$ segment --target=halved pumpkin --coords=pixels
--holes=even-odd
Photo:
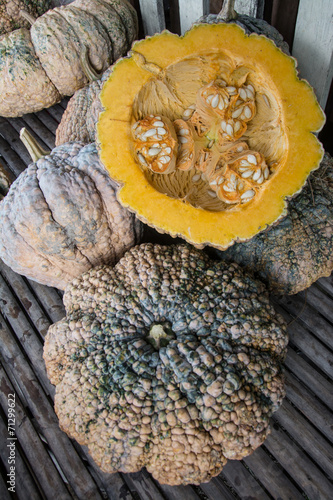
[[[223,249],[238,241],[245,241],[286,215],[288,198],[301,190],[310,172],[318,167],[323,154],[322,147],[314,134],[324,125],[324,115],[309,84],[298,78],[294,59],[285,54],[264,36],[253,34],[249,36],[235,24],[198,24],[181,37],[167,31],[135,43],[130,56],[117,62],[110,77],[102,89],[101,100],[105,110],[100,117],[98,125],[98,137],[101,159],[111,176],[124,185],[119,194],[120,202],[134,212],[144,222],[162,232],[181,237],[198,246],[209,245]]]

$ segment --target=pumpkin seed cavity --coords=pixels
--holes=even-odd
[[[246,204],[258,198],[283,159],[284,134],[278,105],[271,90],[264,88],[259,76],[254,71],[244,67],[238,67],[227,57],[208,54],[198,60],[191,58],[172,65],[159,74],[155,72],[153,76],[136,97],[133,107],[132,141],[134,157],[153,187],[164,194],[184,201],[196,207],[212,211],[225,211]],[[213,78],[207,83],[201,78],[198,83],[193,82],[193,68],[201,65],[207,70],[208,76]],[[274,140],[267,141],[267,136]]]

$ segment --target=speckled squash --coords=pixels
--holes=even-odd
[[[101,160],[112,176],[123,184],[119,197],[121,203],[137,214],[141,220],[162,232],[181,237],[198,246],[210,245],[223,250],[236,241],[246,241],[287,214],[287,199],[301,190],[310,172],[318,167],[323,155],[322,147],[314,134],[322,128],[325,117],[308,82],[298,79],[295,60],[284,53],[267,37],[253,33],[249,36],[236,23],[198,23],[181,38],[167,31],[135,43],[130,56],[117,62],[109,79],[102,88],[101,99],[104,110],[97,125]]]
[[[104,83],[110,75],[111,71],[111,67],[104,72],[101,78],[96,75],[95,79],[91,76],[92,81],[82,89],[77,90],[68,103],[66,109],[58,126],[56,132],[56,138],[55,142],[56,146],[72,141],[80,141],[88,144],[96,141],[96,127],[100,113],[103,109],[99,96]]]
[[[81,143],[71,143],[54,148],[50,154],[43,156],[28,167],[11,186],[9,191],[0,204],[0,258],[16,272],[40,283],[63,289],[69,281],[93,266],[104,263],[114,264],[129,248],[139,242],[141,237],[141,224],[125,209],[119,204],[116,198],[117,186],[110,178],[101,164],[94,144],[85,146]],[[33,149],[39,149],[31,137],[29,141]]]
[[[87,51],[91,65],[98,72],[104,72],[115,59],[126,53],[137,33],[137,17],[135,9],[124,0],[92,0],[86,1],[76,0],[68,5],[51,9],[39,18],[31,20],[32,24],[30,30],[17,30],[0,39],[0,115],[8,117],[20,116],[26,113],[35,112],[56,103],[64,96],[69,96],[90,82],[83,68],[82,59]]]
[[[208,481],[220,472],[228,459],[242,459],[263,443],[268,433],[270,416],[279,408],[284,396],[284,383],[281,365],[286,352],[287,339],[285,323],[269,303],[268,295],[263,284],[249,277],[236,265],[209,259],[206,254],[188,245],[161,246],[148,243],[130,249],[114,267],[102,266],[92,269],[73,281],[66,289],[64,296],[67,317],[50,327],[45,340],[44,357],[50,381],[56,386],[55,409],[62,429],[81,444],[86,445],[97,464],[106,472],[135,472],[144,467],[160,482],[166,484],[197,484]]]
[[[50,7],[52,2],[51,0],[0,0],[0,36],[20,28],[29,28],[30,26],[29,22],[21,15],[22,9],[34,17],[38,17],[45,13]]]
[[[307,288],[319,278],[330,275],[333,269],[333,159],[326,153],[319,169],[312,173],[301,193],[289,202],[288,216],[277,225],[251,239],[249,242],[235,244],[224,252],[217,251],[218,255],[225,260],[238,263],[254,273],[265,282],[271,291],[277,294],[294,294]]]

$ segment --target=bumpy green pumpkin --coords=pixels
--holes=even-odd
[[[228,459],[240,459],[250,453],[263,442],[269,430],[269,418],[281,403],[284,393],[281,363],[286,352],[287,338],[284,322],[269,303],[263,284],[246,276],[237,265],[209,259],[204,253],[185,245],[160,246],[149,243],[132,248],[114,267],[100,266],[75,279],[67,288],[64,295],[67,317],[50,327],[45,341],[44,356],[49,378],[56,387],[55,408],[62,429],[81,444],[87,445],[94,460],[106,472],[133,472],[145,467],[160,483],[175,484],[201,483],[218,474]]]
[[[35,17],[41,16],[43,14],[50,8],[51,0],[0,0],[0,35],[4,34],[23,27],[28,28],[30,27],[30,23],[21,15],[22,10]]]
[[[37,111],[56,103],[65,95],[71,95],[89,82],[84,70],[81,60],[87,50],[90,62],[96,71],[102,72],[108,68],[113,61],[126,53],[137,33],[137,15],[133,7],[124,0],[76,0],[69,5],[52,9],[33,22],[30,31],[26,29],[16,30],[0,39],[0,115],[12,117]]]
[[[104,263],[114,264],[128,249],[141,239],[141,224],[125,209],[119,204],[116,198],[117,186],[110,178],[101,164],[94,143],[85,147],[83,143],[71,143],[54,148],[50,154],[42,157],[30,165],[11,186],[9,192],[0,204],[0,258],[15,271],[41,283],[62,289],[75,277],[93,266]],[[37,145],[30,139],[33,149]]]
[[[333,161],[330,155],[326,154],[319,169],[313,172],[309,178],[306,185],[300,194],[289,202],[288,215],[279,224],[256,236],[246,243],[237,243],[225,251],[216,253],[222,258],[229,261],[238,263],[255,273],[260,279],[264,281],[272,292],[283,294],[294,294],[309,287],[315,281],[321,277],[330,275],[333,269]]]

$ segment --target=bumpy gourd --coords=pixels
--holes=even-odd
[[[113,264],[132,246],[141,240],[141,224],[125,209],[116,200],[117,184],[110,179],[99,160],[95,144],[70,143],[58,147],[28,166],[11,186],[9,192],[0,204],[0,258],[16,272],[41,283],[62,289],[75,277],[93,266],[105,263]],[[39,149],[30,136],[31,149]]]
[[[102,90],[101,99],[104,110],[97,125],[101,159],[111,175],[123,184],[119,197],[120,201],[146,223],[173,236],[179,236],[198,246],[209,245],[219,248],[226,248],[236,241],[246,241],[287,214],[287,200],[302,188],[310,171],[318,167],[323,154],[322,147],[313,133],[321,129],[324,122],[324,116],[308,83],[298,79],[294,60],[282,52],[267,38],[256,34],[246,35],[242,29],[234,23],[197,24],[182,37],[165,32],[134,44],[131,56],[118,62]]]
[[[285,393],[281,365],[286,352],[287,338],[284,322],[270,304],[263,284],[246,276],[236,264],[210,260],[204,253],[185,245],[160,246],[149,243],[132,248],[114,267],[100,266],[75,279],[67,288],[64,297],[67,317],[50,327],[45,340],[44,357],[49,378],[56,387],[55,406],[61,428],[70,436],[87,447],[94,460],[106,472],[135,472],[144,467],[162,484],[196,484],[208,481],[220,472],[228,459],[240,459],[249,454],[263,442],[269,431],[269,418],[278,408]]]
[[[280,294],[294,294],[307,288],[320,277],[329,276],[333,269],[333,159],[326,153],[319,169],[313,172],[309,178],[306,185],[300,194],[289,202],[288,215],[279,224],[256,236],[246,243],[237,243],[222,253],[217,251],[218,255],[225,260],[238,263],[255,273],[260,279],[264,281],[272,292]]]
[[[21,14],[22,10],[35,17],[41,16],[43,14],[50,8],[51,0],[0,0],[0,35],[7,33],[20,28],[29,28],[30,24]]]
[[[82,59],[87,49],[90,62],[97,72],[104,72],[113,61],[126,53],[137,33],[137,15],[135,9],[125,0],[76,0],[68,5],[51,9],[39,18],[31,20],[32,24],[30,31],[24,27],[0,38],[0,115],[10,117],[20,116],[26,113],[36,112],[57,102],[64,96],[71,95],[78,89],[86,85],[89,81],[83,68]]]
[[[76,91],[69,101],[65,111],[59,124],[56,131],[56,138],[55,142],[56,146],[72,141],[80,141],[88,144],[96,141],[96,127],[100,113],[103,109],[99,97],[103,85],[110,75],[112,66],[104,72],[102,76],[91,74],[91,82],[83,88]],[[92,69],[87,69],[87,74]]]

